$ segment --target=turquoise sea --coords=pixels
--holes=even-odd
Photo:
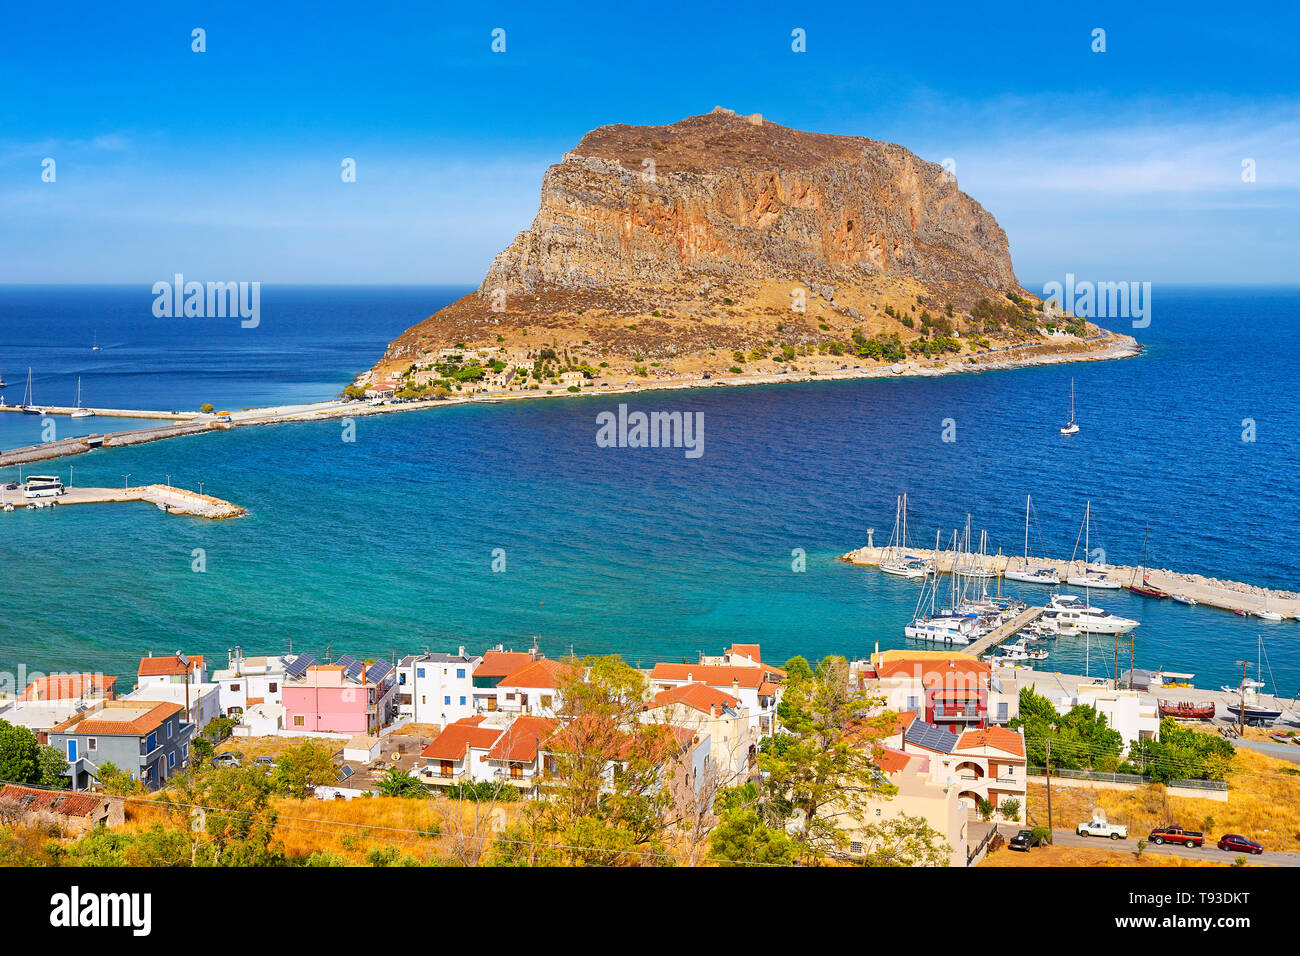
[[[955,376],[664,392],[619,398],[633,409],[704,412],[705,453],[695,460],[678,450],[597,448],[595,416],[618,402],[597,396],[445,408],[356,420],[356,442],[344,442],[339,423],[273,426],[98,452],[43,467],[88,486],[172,480],[234,501],[250,510],[247,519],[217,523],[165,515],[150,505],[105,505],[0,514],[0,669],[100,669],[129,675],[142,653],[288,650],[384,657],[419,649],[539,644],[548,654],[620,651],[633,662],[682,659],[738,641],[760,642],[770,660],[902,646],[919,587],[835,560],[848,549],[888,537],[898,493],[910,496],[912,540],[920,546],[970,519],[1005,551],[1021,551],[1025,494],[1034,496],[1033,551],[1069,557],[1088,500],[1093,506],[1092,542],[1114,563],[1137,563],[1149,528],[1149,564],[1295,590],[1300,588],[1296,491],[1300,290],[1290,288],[1158,288],[1150,327],[1135,332],[1146,351],[1136,359]],[[148,288],[0,287],[0,364],[14,405],[31,365],[39,402],[70,403],[79,375],[87,404],[166,409],[212,403],[239,407],[331,397],[403,329],[465,291],[446,288],[263,288],[261,326],[243,331],[235,320],[154,319]],[[1269,688],[1288,698],[1300,690],[1300,622],[1271,623],[1116,592],[1095,602],[1143,622],[1136,632],[1137,665],[1194,671],[1201,687],[1234,682],[1263,639]],[[1058,640],[1042,669],[1083,672],[1085,645],[1081,638]],[[3,413],[0,447],[37,440],[39,422]],[[1061,438],[1073,377],[1082,433]],[[1091,657],[1092,673],[1110,673],[1110,647],[1104,644]],[[1042,589],[1006,583],[1003,590],[1041,600]],[[956,422],[956,442],[941,441],[945,418]],[[801,548],[807,570],[791,569]]]

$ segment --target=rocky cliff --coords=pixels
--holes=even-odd
[[[724,280],[760,278],[825,285],[856,284],[879,274],[900,274],[952,292],[1017,289],[1005,234],[988,212],[958,188],[954,176],[899,146],[862,138],[805,132],[719,109],[663,127],[605,126],[593,131],[543,177],[540,209],[532,225],[495,259],[479,292],[530,293],[539,288],[581,289],[683,282],[712,277]]]
[[[591,132],[544,175],[536,219],[493,262],[479,288],[402,334],[359,384],[387,379],[408,396],[495,389],[556,391],[724,380],[753,381],[777,375],[853,375],[903,363],[973,367],[1009,359],[997,346],[1015,344],[1046,360],[1073,360],[1117,345],[1089,323],[1052,317],[1015,280],[1005,233],[987,211],[963,192],[948,171],[897,146],[864,138],[804,132],[718,108],[667,126],[605,126]]]

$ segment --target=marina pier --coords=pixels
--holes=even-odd
[[[1146,568],[1146,584],[1167,592],[1193,598],[1198,604],[1225,610],[1257,614],[1262,611],[1270,611],[1291,619],[1300,618],[1300,596],[1292,592],[1278,591],[1238,582],[1213,579],[1199,575],[1163,569]],[[964,569],[972,563],[1001,577],[1008,570],[1017,571],[1026,570],[1026,561],[1020,556],[997,555],[978,557],[967,554],[962,557]],[[1059,589],[1080,593],[1084,586],[1065,583],[1067,577],[1082,574],[1083,562],[1034,557],[1029,562],[1032,567],[1051,569],[1060,579]],[[1099,571],[1102,579],[1126,587],[1132,582],[1141,583],[1143,569],[1128,566],[1090,564],[1089,568]],[[953,551],[908,547],[906,553],[927,562],[932,562],[939,573],[951,573],[957,556]],[[840,559],[855,565],[878,566],[888,553],[886,547],[863,547],[842,555]],[[1105,589],[1092,588],[1097,600],[1104,600]],[[1040,585],[1022,584],[1021,588]]]
[[[58,497],[35,499],[25,498],[22,486],[14,490],[0,489],[0,507],[12,506],[15,511],[35,504],[38,509],[59,506],[119,502],[145,501],[170,514],[185,515],[215,520],[244,516],[246,510],[228,501],[174,486],[154,484],[145,486],[118,489],[85,487],[68,488]]]

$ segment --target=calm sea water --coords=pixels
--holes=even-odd
[[[924,545],[966,520],[989,530],[993,549],[1022,550],[1025,493],[1035,496],[1032,551],[1069,557],[1088,499],[1093,507],[1092,543],[1116,563],[1137,563],[1149,533],[1149,565],[1299,589],[1295,438],[1300,290],[1157,288],[1152,326],[1137,333],[1147,352],[1137,359],[958,376],[668,392],[623,398],[631,408],[704,412],[705,454],[691,461],[679,450],[597,448],[595,415],[616,403],[598,396],[440,409],[357,420],[355,442],[344,442],[339,423],[281,425],[95,453],[50,466],[56,472],[75,464],[78,485],[171,479],[247,506],[249,518],[218,523],[168,516],[145,504],[0,514],[0,668],[102,667],[128,674],[141,653],[299,650],[386,656],[418,649],[540,644],[547,653],[620,651],[633,661],[678,660],[737,641],[760,642],[771,659],[905,645],[900,631],[915,609],[917,585],[837,562],[838,554],[889,534],[897,493],[910,493],[912,542]],[[11,383],[31,364],[41,401],[70,401],[79,374],[88,404],[168,408],[205,402],[236,407],[330,397],[404,328],[462,292],[454,289],[264,289],[262,326],[242,331],[232,320],[153,320],[146,289],[0,289],[0,364]],[[1138,665],[1193,671],[1202,687],[1234,681],[1235,659],[1255,659],[1261,634],[1278,694],[1300,690],[1300,622],[1270,624],[1221,611],[1144,600],[1124,592],[1098,595],[1096,603],[1143,622],[1135,634]],[[1043,669],[1083,672],[1085,642],[1059,639]],[[1073,377],[1082,433],[1061,438]],[[1110,648],[1102,638],[1091,654],[1092,673],[1110,673]],[[4,446],[32,423],[0,414]],[[1041,600],[1042,589],[1005,583],[1005,591]],[[941,441],[945,418],[956,422],[956,442]],[[797,548],[806,555],[806,572],[791,570]],[[1244,419],[1254,421],[1255,441],[1242,441]],[[207,570],[191,570],[200,548]],[[103,352],[88,351],[96,329]]]

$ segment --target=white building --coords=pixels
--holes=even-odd
[[[220,687],[220,712],[226,716],[237,716],[260,704],[280,704],[282,687],[285,677],[285,667],[289,659],[277,656],[244,657],[240,648],[236,647],[233,651],[228,651],[228,666],[213,673],[212,678]]]
[[[398,716],[409,718],[413,723],[436,724],[444,727],[474,714],[473,673],[483,658],[466,654],[464,646],[455,655],[436,653],[406,656],[398,663]]]
[[[1144,699],[1137,690],[1113,689],[1104,685],[1079,685],[1073,696],[1063,696],[1054,704],[1059,714],[1065,714],[1074,707],[1081,705],[1094,707],[1099,715],[1104,716],[1109,728],[1120,733],[1127,749],[1135,742],[1143,740],[1159,740],[1160,718],[1156,702],[1149,698]]]

